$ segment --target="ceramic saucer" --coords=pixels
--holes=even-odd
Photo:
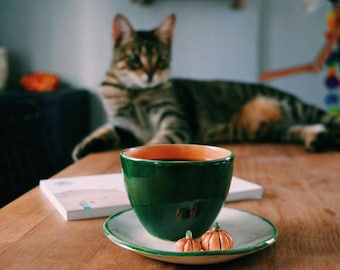
[[[272,245],[278,239],[278,232],[276,227],[268,220],[262,217],[252,213],[231,208],[223,207],[216,220],[219,224],[221,228],[229,231],[233,237],[235,242],[233,249],[221,251],[178,252],[175,251],[175,242],[163,240],[152,236],[143,227],[132,209],[125,210],[113,215],[107,219],[103,225],[103,229],[106,236],[113,242],[119,246],[150,258],[166,262],[182,264],[192,264],[194,265],[219,263],[224,262],[259,251]]]

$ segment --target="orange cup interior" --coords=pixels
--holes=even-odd
[[[218,147],[205,145],[183,144],[170,144],[166,145],[152,145],[133,148],[129,149],[124,152],[124,155],[128,157],[149,160],[179,160],[196,161],[213,160],[225,158],[230,156],[231,152],[226,149]]]

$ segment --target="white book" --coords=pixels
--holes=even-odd
[[[117,173],[115,174],[105,174],[85,176],[40,180],[40,188],[47,197],[61,214],[65,220],[72,220],[92,218],[108,216],[114,213],[131,207],[130,205],[124,185],[122,173]]]
[[[128,196],[126,192],[122,173],[115,173],[113,174],[105,174],[85,176],[62,178],[40,180],[40,188],[42,191],[61,214],[65,220],[75,220],[109,216],[114,213],[131,207],[129,201]],[[235,201],[249,199],[261,199],[263,190],[260,185],[233,176],[229,193],[226,201]]]
[[[227,202],[245,200],[257,199],[261,199],[263,194],[263,187],[260,185],[253,182],[248,181],[235,176],[233,176],[232,179],[229,192],[226,200]]]

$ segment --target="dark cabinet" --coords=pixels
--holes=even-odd
[[[0,92],[0,207],[14,199],[38,184],[40,179],[47,178],[51,176],[72,162],[71,153],[73,148],[89,131],[89,94],[86,90],[76,89],[61,89],[53,92],[45,93],[35,93],[4,91]]]

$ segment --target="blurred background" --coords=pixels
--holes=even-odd
[[[326,42],[325,34],[327,30],[326,15],[333,7],[327,0],[246,0],[244,8],[236,10],[232,8],[234,0],[154,0],[152,4],[145,5],[127,0],[0,0],[0,208],[26,191],[39,184],[40,179],[48,178],[73,162],[71,154],[73,148],[88,132],[107,121],[97,93],[97,89],[110,65],[113,51],[111,24],[116,13],[124,14],[137,29],[149,30],[158,26],[165,17],[172,13],[177,15],[177,23],[173,46],[172,77],[204,79],[220,79],[250,82],[259,82],[259,77],[262,72],[280,69],[313,62],[322,47]],[[333,63],[316,74],[302,74],[264,82],[294,94],[308,102],[325,109],[324,98],[332,92],[324,86],[325,77],[332,69]],[[57,91],[46,93],[36,93],[23,90],[19,83],[23,75],[44,71],[55,74],[61,79],[62,84]],[[340,81],[337,77],[331,82],[340,85]],[[335,61],[335,67],[340,63],[338,57]],[[8,72],[7,84],[4,83]]]
[[[202,79],[222,79],[258,82],[260,73],[264,71],[283,68],[312,62],[325,42],[326,14],[333,8],[328,1],[304,0],[248,0],[242,10],[232,10],[232,0],[155,0],[151,5],[143,5],[127,0],[0,0],[0,47],[7,49],[9,61],[9,77],[7,85],[8,90],[19,88],[19,82],[22,75],[42,70],[58,74],[64,85],[74,88],[85,88],[91,92],[91,127],[95,128],[106,120],[96,91],[110,65],[112,54],[111,26],[114,16],[118,13],[124,14],[137,29],[150,29],[156,27],[169,13],[176,13],[177,23],[173,47],[172,76]],[[328,91],[324,85],[325,72],[314,74],[304,74],[282,78],[266,82],[283,90],[295,94],[303,99],[320,107],[324,107],[324,98]],[[313,6],[307,2],[314,2]]]

